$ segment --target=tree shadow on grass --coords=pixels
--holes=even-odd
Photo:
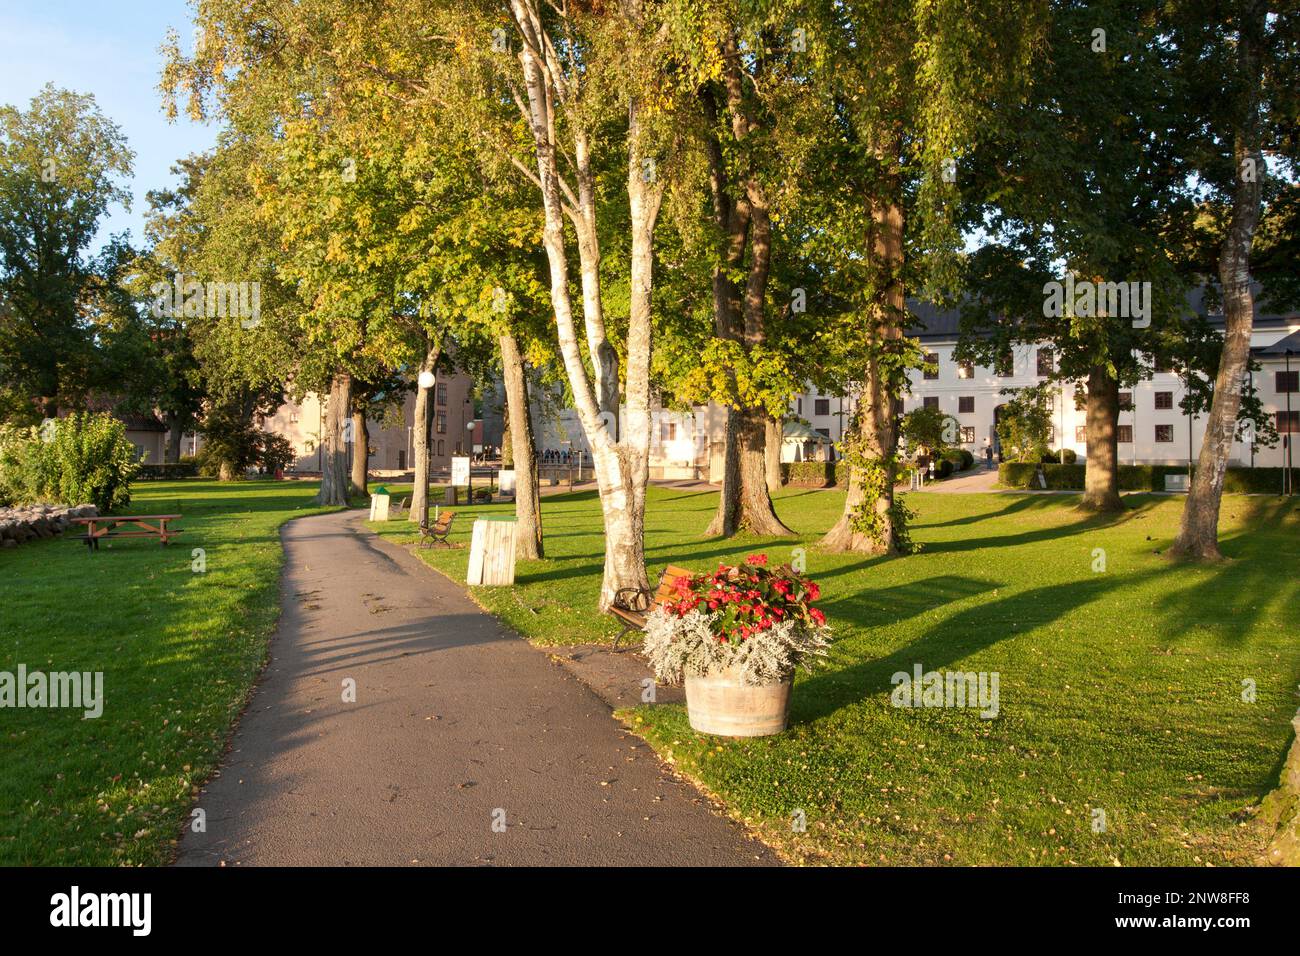
[[[920,663],[925,671],[942,670],[1007,638],[1020,636],[1028,619],[1036,627],[1058,620],[1114,589],[1130,586],[1150,574],[1124,576],[1102,576],[1032,589],[968,608],[936,624],[919,638],[888,655],[820,673],[800,682],[792,699],[791,722],[811,721],[827,716],[847,706],[892,690],[891,676],[899,672],[911,673],[914,665]],[[1012,621],[1022,626],[1019,633],[1011,628]]]

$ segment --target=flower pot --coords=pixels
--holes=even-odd
[[[778,683],[759,686],[747,685],[728,671],[703,677],[686,675],[685,690],[690,725],[694,730],[719,736],[736,737],[752,737],[774,735],[786,730],[793,677]]]

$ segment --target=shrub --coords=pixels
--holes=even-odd
[[[1072,449],[1064,448],[1059,451],[1058,459],[1063,464],[1071,465],[1076,463],[1078,458],[1077,453]]]
[[[836,484],[836,469],[831,463],[815,461],[804,461],[781,464],[783,478],[786,483],[801,486],[826,487]]]
[[[94,503],[102,514],[130,502],[130,484],[140,469],[134,448],[127,439],[125,425],[108,414],[73,413],[65,418],[47,421],[40,429],[7,429],[0,438],[0,496],[12,502],[48,501],[67,504]]]
[[[941,458],[934,462],[934,471],[935,477],[941,479],[949,477],[954,472],[954,467],[952,461],[946,458]]]
[[[1281,494],[1284,468],[1227,468],[1224,484],[1225,493]],[[1122,465],[1119,469],[1119,486],[1121,491],[1164,491],[1166,475],[1186,475],[1187,465]],[[1080,464],[1043,465],[1049,490],[1082,490],[1085,485],[1086,465]],[[1034,479],[1037,466],[1031,463],[1005,462],[999,468],[999,483],[1006,487],[1028,489],[1039,488]]]
[[[961,459],[961,469],[966,470],[971,468],[974,466],[975,460],[973,453],[965,449],[960,449]]]
[[[282,435],[272,432],[262,433],[260,439],[257,463],[263,473],[273,474],[280,470],[284,470],[297,461],[297,455],[290,441]],[[361,453],[360,449],[356,453]]]
[[[141,464],[137,477],[141,479],[173,479],[197,477],[199,472],[196,457],[188,457],[176,462],[170,462],[147,464]]]

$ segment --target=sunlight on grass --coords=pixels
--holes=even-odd
[[[704,539],[716,495],[652,488],[645,539],[651,574],[669,562],[704,570],[760,550],[784,561],[796,545],[808,548],[808,573],[820,582],[837,641],[830,666],[797,680],[789,732],[779,737],[738,743],[691,732],[682,706],[643,707],[622,715],[679,769],[693,775],[793,860],[901,864],[1219,864],[1253,862],[1263,846],[1249,811],[1276,782],[1279,760],[1288,743],[1300,666],[1295,640],[1300,581],[1289,571],[1300,559],[1300,517],[1294,504],[1271,498],[1226,497],[1221,538],[1230,562],[1215,567],[1170,565],[1160,554],[1176,534],[1181,499],[1130,495],[1127,513],[1111,519],[1080,514],[1072,496],[913,494],[920,554],[892,560],[820,553],[814,543],[840,512],[842,494],[788,488],[777,502],[783,520],[801,532],[799,539]],[[547,560],[519,564],[516,588],[473,588],[475,599],[540,645],[609,641],[619,628],[595,612],[604,543],[594,491],[544,498]],[[891,676],[918,663],[928,670],[997,671],[1001,681],[1001,715],[986,721],[970,710],[907,710],[890,706]],[[457,508],[456,551],[422,551],[425,561],[463,582],[473,515],[510,508],[495,505]],[[371,526],[396,540],[413,538],[408,522]],[[1242,682],[1250,678],[1259,689],[1255,704],[1242,701]],[[807,833],[793,832],[790,819],[797,809],[807,815]],[[1093,571],[1096,548],[1105,550],[1106,572]],[[1104,812],[1105,830],[1094,833],[1094,809]]]

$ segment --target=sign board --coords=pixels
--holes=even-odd
[[[470,459],[467,457],[453,457],[451,460],[451,484],[454,486],[468,486],[470,479]]]
[[[498,493],[503,496],[514,497],[516,485],[515,478],[515,471],[512,469],[503,469],[498,472]]]
[[[509,585],[514,583],[516,544],[516,519],[512,516],[476,520],[473,525],[467,577],[467,583],[471,585]]]
[[[1184,474],[1168,474],[1164,476],[1165,491],[1170,492],[1188,492],[1188,477]]]
[[[369,520],[374,521],[389,521],[389,516],[390,496],[386,494],[374,494],[371,499],[370,513]]]

